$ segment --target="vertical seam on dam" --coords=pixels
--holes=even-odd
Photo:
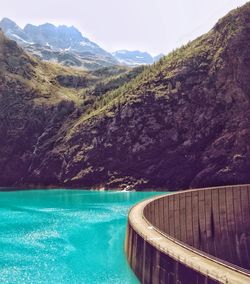
[[[129,215],[125,248],[128,261],[141,283],[190,284],[212,284],[216,283],[235,284],[250,284],[250,265],[249,261],[250,247],[250,184],[241,186],[234,186],[218,187],[192,190],[169,194],[149,199],[138,204],[131,209]]]

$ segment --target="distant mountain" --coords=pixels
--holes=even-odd
[[[48,46],[59,50],[70,51],[75,51],[81,53],[85,52],[89,52],[95,54],[108,57],[111,57],[111,55],[95,43],[84,37],[82,35],[74,26],[68,27],[64,25],[57,27],[51,24],[47,23],[42,25],[36,26],[29,24],[24,27],[23,31],[30,41],[32,43]]]
[[[3,18],[0,22],[0,27],[4,32],[6,36],[18,42],[27,42],[28,40],[28,39],[25,33],[16,23],[11,20],[7,18]]]
[[[57,27],[48,23],[37,26],[29,24],[22,29],[14,22],[7,18],[3,18],[0,22],[0,27],[9,38],[15,40],[23,47],[41,59],[49,61],[55,61],[66,65],[84,67],[87,69],[97,69],[101,67],[105,67],[119,64],[118,62],[112,55],[90,40],[82,35],[75,27],[59,26]]]
[[[40,59],[48,61],[57,62],[67,66],[73,66],[82,67],[86,69],[91,70],[117,65],[125,65],[133,67],[141,65],[151,64],[158,60],[163,55],[161,54],[156,57],[152,57],[148,52],[122,50],[111,54],[98,45],[82,35],[79,30],[72,26],[70,27],[63,25],[57,27],[52,24],[47,23],[37,26],[28,23],[22,30],[15,22],[7,18],[3,18],[0,22],[0,27],[7,37],[14,40],[25,49]]]
[[[132,66],[145,65],[149,65],[153,63],[159,59],[163,56],[165,55],[161,54],[160,54],[155,57],[151,56],[149,53],[145,52],[137,51],[139,50],[133,51],[124,50],[120,50],[113,53],[112,54],[120,63],[125,65]]]

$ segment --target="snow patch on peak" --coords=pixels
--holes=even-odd
[[[11,33],[11,36],[22,42],[29,44],[33,44],[33,42],[29,42],[18,36],[18,35]]]
[[[86,46],[93,47],[93,44],[91,42],[81,41],[80,44],[82,46]]]

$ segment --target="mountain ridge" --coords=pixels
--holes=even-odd
[[[133,67],[133,66],[144,65],[150,65],[157,61],[162,57],[165,55],[161,53],[155,56],[150,55],[148,52],[144,52],[137,50],[132,51],[126,50],[119,50],[112,53],[112,55],[122,64],[127,65]]]
[[[86,69],[97,69],[99,68],[117,65],[118,61],[109,53],[103,49],[97,44],[82,36],[81,32],[73,26],[69,27],[62,25],[58,26],[48,23],[36,26],[28,23],[22,30],[15,22],[7,18],[5,18],[0,21],[0,26],[7,36],[11,39],[16,41],[24,48],[39,58],[49,61],[55,61],[63,64],[67,66],[74,66],[82,67]]]
[[[55,61],[63,64],[67,66],[83,67],[86,69],[96,69],[120,64],[132,67],[135,67],[140,65],[151,64],[160,58],[163,55],[158,55],[157,58],[152,57],[149,53],[137,51],[136,52],[130,51],[126,51],[127,60],[122,59],[118,52],[110,53],[106,51],[98,45],[82,35],[82,34],[78,29],[73,26],[60,25],[56,26],[50,23],[41,24],[37,26],[32,24],[28,24],[22,29],[13,21],[7,18],[3,18],[0,22],[0,27],[10,39],[16,40],[19,44],[34,55],[41,59],[49,61]]]
[[[97,71],[84,74],[83,79],[90,85],[86,88],[67,88],[67,83],[71,86],[75,70],[63,75],[62,80],[65,89],[61,89],[61,85],[47,74],[53,66],[41,67],[40,61],[36,61],[31,67],[30,75],[33,83],[46,79],[42,86],[47,88],[43,93],[43,100],[37,106],[37,92],[29,92],[13,86],[12,80],[19,84],[24,81],[30,86],[31,79],[25,77],[23,71],[16,77],[11,59],[17,51],[12,51],[6,64],[11,76],[10,82],[6,82],[6,69],[1,74],[0,79],[2,92],[0,98],[1,114],[5,113],[4,108],[10,109],[10,116],[0,119],[0,128],[4,138],[0,143],[2,152],[0,156],[0,178],[2,186],[105,188],[163,189],[174,190],[217,185],[250,183],[250,157],[249,139],[250,135],[250,81],[250,3],[247,4],[231,12],[217,23],[211,31],[162,58],[152,66],[147,66],[134,75],[119,83],[121,74],[112,80],[113,89],[108,82],[98,81],[99,85],[91,83],[104,73]],[[54,87],[59,88],[57,100],[51,107],[47,107],[47,101]],[[16,118],[16,103],[19,99],[26,111]],[[25,94],[31,97],[32,109],[26,106]],[[64,100],[62,94],[67,90],[73,99]],[[84,92],[80,95],[87,99],[81,100],[78,91]],[[14,89],[17,93],[9,99]],[[6,50],[5,43],[0,50]],[[9,46],[15,45],[7,40]],[[6,56],[2,53],[3,63]],[[22,121],[25,112],[25,123]]]

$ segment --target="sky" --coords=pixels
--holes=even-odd
[[[1,0],[0,18],[6,17],[15,21],[19,26],[24,27],[26,23],[37,24],[42,24],[48,22],[58,25],[65,24],[63,25],[74,26],[80,30],[84,36],[95,42],[105,49],[110,52],[121,49],[146,51],[154,55],[161,53],[165,54],[187,42],[208,31],[212,28],[219,18],[223,17],[230,10],[242,5],[248,1],[244,0],[41,0]]]

